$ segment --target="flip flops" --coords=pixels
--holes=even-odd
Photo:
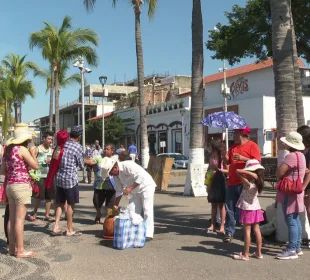
[[[44,221],[51,222],[49,223],[55,222],[55,219],[50,217],[46,217],[42,220]]]
[[[29,218],[30,221],[36,221],[36,215],[30,215]]]
[[[249,261],[249,258],[247,258],[244,256],[243,255],[241,252],[239,255],[233,255],[233,257],[231,257],[235,260],[248,261]]]
[[[77,237],[82,235],[82,233],[77,231],[76,231],[69,233],[67,231],[66,236],[69,237],[73,237],[73,236]]]
[[[263,259],[263,255],[258,256],[255,251],[254,253],[250,255],[251,258],[262,259]]]
[[[65,234],[61,231],[57,232],[51,232],[51,235],[54,236],[61,236]]]
[[[23,253],[17,254],[16,253],[16,258],[33,258],[37,255],[33,252],[31,251],[24,251]]]

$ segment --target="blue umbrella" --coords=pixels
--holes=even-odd
[[[211,127],[216,128],[222,128],[237,129],[241,129],[246,127],[246,123],[244,119],[240,116],[232,112],[228,112],[222,111],[221,112],[217,112],[209,114],[205,119],[200,122],[202,125]]]

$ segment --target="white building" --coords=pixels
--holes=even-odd
[[[227,81],[227,87],[229,87],[231,95],[228,99],[228,111],[232,111],[238,114],[244,118],[251,129],[251,133],[250,138],[258,144],[262,153],[271,156],[275,156],[277,151],[276,132],[276,120],[275,101],[274,90],[275,92],[272,58],[263,62],[251,64],[232,69],[226,71]],[[217,73],[204,78],[205,88],[205,96],[204,107],[206,116],[210,113],[223,110],[224,99],[221,93],[221,86],[223,83],[223,73]],[[301,68],[305,66],[300,59],[299,64],[302,71],[302,79],[303,85],[307,91],[309,81],[309,70]],[[211,128],[206,128],[205,132],[206,144],[210,137],[221,136],[222,130]],[[303,99],[306,124],[310,119],[310,111],[305,109],[310,107],[310,97],[304,95]],[[231,131],[229,134],[229,140],[233,140],[233,135]]]

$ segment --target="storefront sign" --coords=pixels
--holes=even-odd
[[[230,96],[227,98],[231,99],[235,99],[238,95],[243,94],[243,93],[248,91],[249,89],[248,83],[248,79],[244,78],[245,77],[241,77],[239,78],[231,84],[230,89]]]

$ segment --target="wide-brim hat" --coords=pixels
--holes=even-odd
[[[104,157],[101,162],[100,165],[101,170],[102,168],[102,176],[103,178],[107,178],[108,177],[111,170],[114,166],[119,160],[118,159],[118,155],[115,155],[111,157]]]
[[[261,169],[265,170],[263,169],[266,169],[261,165],[259,161],[255,159],[251,159],[247,161],[244,169],[242,170],[247,171],[255,171]]]
[[[29,129],[28,125],[24,123],[19,123],[15,125],[14,133],[14,137],[11,138],[7,140],[6,145],[8,145],[15,144],[15,145],[23,143],[27,140],[32,140],[33,137],[37,137],[37,135],[33,130]]]
[[[303,150],[305,149],[305,145],[303,144],[303,140],[302,135],[296,132],[290,132],[287,137],[282,137],[280,138],[281,142],[282,142],[288,146],[293,148],[297,150]]]

